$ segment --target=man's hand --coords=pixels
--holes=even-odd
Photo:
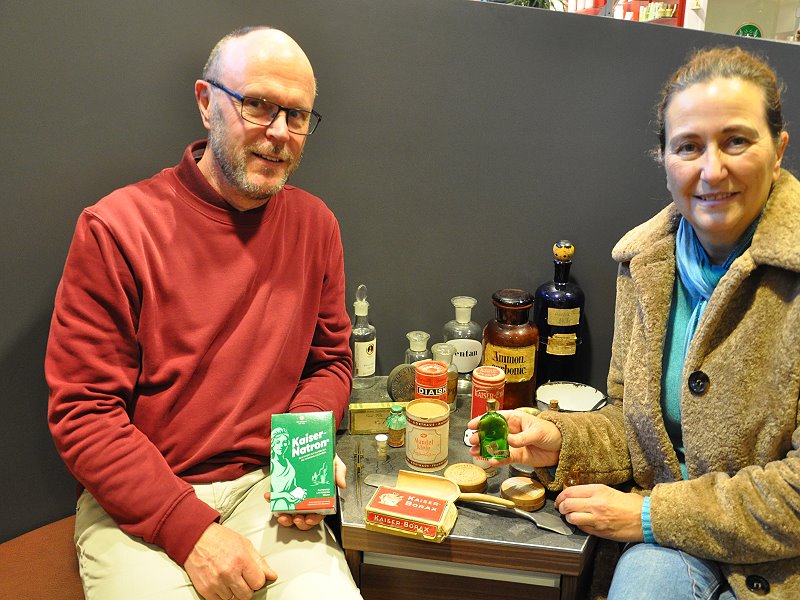
[[[294,526],[301,530],[308,530],[316,526],[323,520],[324,516],[319,514],[313,513],[301,514],[281,513],[276,516],[278,524],[288,527]],[[334,462],[334,479],[337,486],[343,489],[346,487],[346,466],[336,454]],[[268,491],[264,496],[268,503],[270,500],[270,494]]]
[[[555,505],[561,514],[565,515],[568,522],[575,525],[586,533],[621,542],[635,542],[643,540],[641,517],[641,509],[644,498],[637,494],[625,493],[601,484],[568,486],[556,498]]]
[[[547,467],[557,465],[562,444],[561,432],[555,424],[524,412],[513,410],[499,411],[507,420],[509,427],[509,434],[508,438],[510,457],[502,461],[490,460],[490,464],[521,463],[536,467]],[[469,440],[472,445],[469,452],[474,456],[480,456],[478,433],[473,433]],[[470,420],[467,426],[471,429],[477,430],[480,417]]]
[[[219,524],[213,522],[200,537],[184,564],[184,568],[198,593],[206,600],[230,600],[233,595],[238,600],[248,600],[253,596],[253,591],[262,588],[268,580],[277,580],[277,575],[257,551],[250,541],[238,533]]]

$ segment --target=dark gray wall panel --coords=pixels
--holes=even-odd
[[[790,85],[799,82],[800,47],[691,31],[462,0],[310,0],[154,2],[118,3],[91,1],[61,5],[35,0],[4,4],[0,11],[0,51],[3,57],[1,170],[4,186],[0,312],[0,453],[3,457],[0,541],[72,511],[73,482],[56,455],[45,424],[46,389],[41,366],[53,297],[78,211],[113,189],[175,163],[188,142],[203,136],[191,88],[214,41],[244,23],[268,23],[292,33],[310,55],[320,84],[317,106],[325,121],[310,143],[295,183],[323,197],[339,217],[345,243],[349,309],[357,283],[369,285],[372,319],[379,331],[379,370],[385,374],[402,359],[406,331],[424,328],[438,341],[443,323],[453,317],[449,297],[465,293],[479,299],[474,318],[483,324],[492,316],[490,293],[504,285],[533,289],[551,275],[550,248],[556,239],[568,236],[578,248],[572,273],[586,291],[590,333],[587,378],[603,388],[612,328],[614,265],[608,255],[617,237],[668,202],[662,172],[646,155],[653,142],[650,111],[663,81],[693,46],[738,42],[766,53]],[[800,92],[794,85],[785,98],[789,123],[800,123]],[[787,161],[797,171],[800,162],[796,144],[790,144]]]

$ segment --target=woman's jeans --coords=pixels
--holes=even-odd
[[[717,563],[697,558],[681,551],[660,546],[656,544],[641,543],[627,546],[618,563],[614,573],[608,600],[735,600],[735,596],[729,587]]]

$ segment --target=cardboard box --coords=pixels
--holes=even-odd
[[[349,407],[349,421],[348,430],[350,434],[366,434],[387,433],[388,429],[385,423],[393,404],[399,404],[405,408],[408,402],[372,402],[368,403],[351,403]]]
[[[415,492],[394,488],[381,486],[376,490],[365,509],[365,525],[366,529],[417,539],[439,543],[451,532],[457,517],[457,510],[453,502],[440,498],[419,494]]]
[[[336,487],[334,479],[335,434],[333,412],[322,412],[277,414],[272,416],[270,473],[271,511],[278,513],[308,513],[331,514],[336,513]]]

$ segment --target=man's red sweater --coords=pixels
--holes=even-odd
[[[351,383],[350,324],[344,302],[343,252],[337,220],[318,198],[290,185],[270,199],[267,207],[242,213],[229,209],[199,171],[194,155],[202,152],[205,142],[190,145],[179,164],[137,184],[116,191],[81,213],[57,293],[45,364],[50,393],[49,422],[56,446],[72,473],[126,532],[162,547],[181,565],[204,530],[220,515],[196,497],[190,484],[233,479],[268,462],[271,414],[332,410],[338,423],[347,405]]]

